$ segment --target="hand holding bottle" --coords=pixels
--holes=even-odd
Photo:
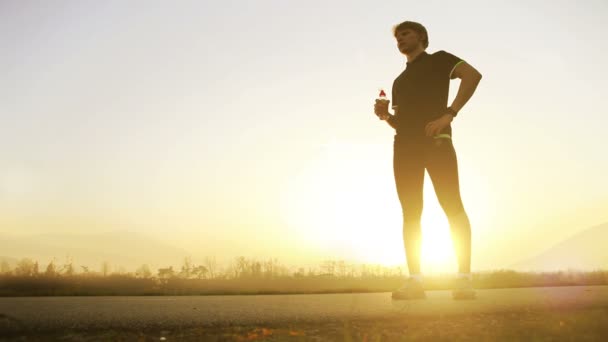
[[[387,99],[385,92],[381,88],[379,96],[375,101],[374,109],[374,113],[378,116],[380,120],[387,120],[390,116],[389,112],[388,111],[388,106],[390,102],[391,101]]]

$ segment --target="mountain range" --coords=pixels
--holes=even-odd
[[[55,260],[56,265],[61,265],[71,259],[75,268],[80,271],[80,265],[89,266],[91,270],[99,270],[102,263],[109,262],[112,271],[118,266],[124,267],[128,271],[133,271],[143,264],[148,264],[153,271],[158,267],[167,267],[171,265],[181,265],[185,257],[191,255],[187,251],[141,233],[125,231],[115,231],[111,232],[86,234],[51,233],[26,236],[14,236],[4,235],[0,236],[0,259],[14,265],[17,259],[28,258],[38,262],[42,271],[50,261]]]
[[[114,232],[83,234],[51,233],[17,237],[0,233],[0,261],[6,261],[13,267],[20,258],[29,258],[38,262],[42,271],[50,261],[54,260],[58,266],[71,259],[75,268],[80,271],[80,265],[86,265],[92,270],[100,270],[102,262],[108,262],[114,271],[119,266],[131,272],[143,264],[148,264],[153,272],[160,267],[176,266],[181,265],[186,257],[192,255],[187,251],[142,233],[126,231],[112,231]],[[530,258],[511,264],[508,268],[520,271],[591,270],[608,269],[608,222],[585,229]]]
[[[511,268],[518,270],[537,271],[576,270],[587,271],[601,269],[605,270],[608,269],[608,222],[581,231],[573,236],[562,241],[533,257],[513,264]]]

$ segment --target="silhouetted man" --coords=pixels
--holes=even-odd
[[[375,114],[395,129],[393,162],[394,176],[403,215],[403,238],[409,272],[409,277],[403,287],[393,291],[393,299],[406,299],[425,298],[420,267],[421,233],[420,223],[423,206],[423,185],[425,168],[429,174],[439,202],[448,219],[459,267],[458,279],[453,292],[454,299],[475,298],[470,270],[471,256],[471,231],[470,224],[461,199],[456,155],[452,142],[451,123],[473,94],[482,77],[476,69],[461,59],[445,51],[440,51],[430,54],[425,51],[429,43],[428,34],[424,26],[416,22],[406,21],[393,28],[399,51],[407,57],[407,68],[393,81],[392,96],[394,115],[388,112],[388,102],[376,101],[374,108]],[[448,107],[449,82],[455,78],[461,78],[461,83],[453,103]]]

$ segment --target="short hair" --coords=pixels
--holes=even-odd
[[[417,22],[409,21],[405,21],[393,27],[393,35],[396,36],[397,32],[407,29],[410,29],[416,32],[420,35],[422,40],[423,46],[426,50],[429,44],[429,40],[427,31],[425,27],[421,24]]]

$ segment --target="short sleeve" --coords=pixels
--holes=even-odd
[[[438,63],[438,67],[441,71],[441,73],[446,75],[451,79],[453,71],[456,67],[456,66],[465,61],[460,58],[448,52],[441,50],[436,53],[437,63]]]

